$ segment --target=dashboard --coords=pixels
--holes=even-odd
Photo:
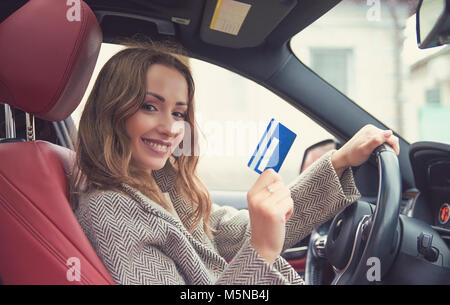
[[[447,161],[436,161],[432,163],[428,167],[428,173],[427,171],[429,185],[428,186],[430,191],[431,199],[434,204],[434,223],[435,225],[450,229],[449,215],[450,191],[450,156]]]
[[[409,156],[413,170],[416,186],[420,194],[414,204],[413,217],[420,219],[428,223],[440,234],[448,245],[450,242],[450,145],[433,142],[417,142],[410,146]]]

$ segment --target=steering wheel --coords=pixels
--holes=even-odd
[[[322,284],[323,263],[328,262],[333,267],[335,274],[332,284],[338,285],[347,284],[370,284],[379,283],[383,277],[389,270],[393,263],[400,242],[399,214],[401,194],[401,178],[398,159],[393,149],[387,143],[376,148],[374,152],[377,158],[379,178],[378,194],[375,208],[369,203],[358,200],[334,217],[331,224],[326,223],[318,227],[312,232],[309,244],[306,262],[305,279],[306,284],[311,284],[315,285]]]

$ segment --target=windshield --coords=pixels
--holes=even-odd
[[[426,140],[450,143],[450,45],[423,50],[417,48],[415,12],[418,1],[388,0],[384,1],[372,0],[356,1],[344,0],[315,22],[292,38],[291,47],[296,56],[320,76],[409,142]]]

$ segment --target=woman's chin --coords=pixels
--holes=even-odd
[[[150,163],[148,168],[152,170],[157,170],[162,169],[165,165],[168,159],[169,158],[162,158],[164,159],[155,160],[153,160],[157,162],[152,162]]]
[[[135,165],[141,168],[141,169],[145,169],[147,171],[157,170],[161,169],[165,166],[167,159],[168,158],[164,158],[164,161],[163,159],[157,160],[152,160],[144,162],[135,162]]]
[[[151,171],[154,170],[158,170],[163,168],[165,164],[165,162],[163,163],[153,163],[150,165],[146,166],[147,169]]]

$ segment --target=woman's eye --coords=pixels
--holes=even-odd
[[[178,117],[181,118],[185,119],[187,115],[187,114],[182,113],[178,112],[173,113]]]
[[[158,110],[152,105],[150,104],[143,104],[141,108],[145,110],[152,111],[152,109]]]
[[[153,112],[159,110],[154,106],[150,104],[143,104],[141,108],[144,110]],[[176,117],[184,119],[187,117],[187,113],[175,112],[173,113]]]

